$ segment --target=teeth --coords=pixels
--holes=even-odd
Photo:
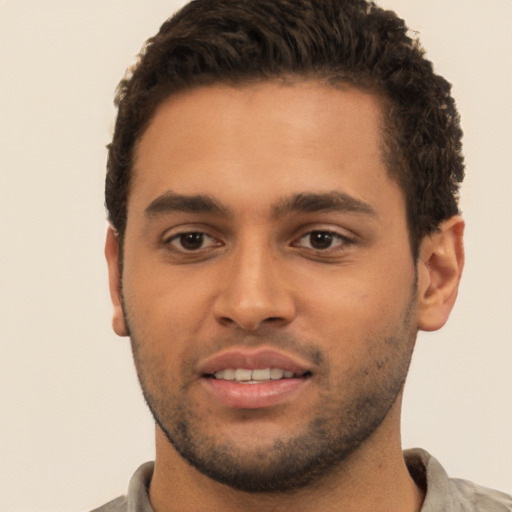
[[[295,374],[291,371],[278,368],[251,369],[236,368],[238,369],[227,369],[215,372],[213,376],[217,379],[241,382],[257,382],[273,380],[278,380],[284,378],[293,378]]]
[[[238,381],[247,381],[251,380],[252,371],[248,369],[236,369],[235,374],[235,380]]]
[[[270,378],[273,380],[277,380],[283,378],[284,372],[282,369],[276,368],[272,368],[270,371]]]
[[[270,380],[271,376],[271,372],[270,368],[266,368],[268,369],[256,369],[252,370],[251,374],[251,380]]]
[[[223,373],[223,377],[222,378],[226,380],[234,380],[235,378],[236,373],[234,369],[227,369],[222,372],[219,373]]]

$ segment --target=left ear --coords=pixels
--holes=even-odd
[[[456,215],[446,220],[440,225],[439,230],[425,237],[420,245],[418,265],[418,328],[425,331],[433,331],[442,327],[446,322],[454,305],[457,295],[464,262],[464,251],[463,244],[464,222],[460,216]]]

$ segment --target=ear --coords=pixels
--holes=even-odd
[[[117,231],[109,224],[106,237],[105,250],[105,254],[108,266],[109,284],[111,299],[113,306],[113,317],[112,324],[114,332],[120,336],[128,336],[128,331],[124,317],[122,305],[121,284],[121,277],[118,257],[119,241]]]
[[[464,228],[464,221],[460,216],[456,215],[443,222],[435,233],[425,237],[420,246],[418,266],[418,328],[425,331],[433,331],[442,327],[446,322],[454,305],[457,295],[464,262],[463,236]]]

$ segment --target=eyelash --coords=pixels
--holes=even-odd
[[[292,245],[296,247],[300,247],[302,246],[298,243],[305,238],[310,237],[310,246],[312,242],[311,237],[314,235],[320,235],[329,242],[338,241],[335,244],[325,248],[313,247],[303,247],[309,250],[322,253],[329,253],[337,251],[341,251],[353,243],[353,240],[335,231],[324,229],[315,229],[317,230],[312,230],[300,236]],[[322,243],[323,239],[319,239],[318,242]]]
[[[302,248],[316,254],[323,254],[327,255],[334,252],[338,252],[348,249],[346,248],[355,242],[352,239],[335,231],[326,229],[314,229],[303,234],[292,242],[291,246],[297,248]],[[199,255],[211,248],[220,247],[225,245],[215,237],[199,229],[197,230],[184,231],[165,238],[163,241],[165,246],[172,251],[186,255]],[[328,247],[314,247],[315,243],[311,237],[317,235],[316,242],[320,244],[327,243]],[[309,238],[309,245],[304,245],[302,241]],[[192,244],[192,247],[185,247],[186,242]]]
[[[164,240],[164,244],[167,246],[172,246],[175,251],[186,253],[190,253],[190,254],[199,252],[206,249],[202,246],[206,238],[216,242],[216,238],[202,231],[196,230],[198,231],[190,231],[178,233],[169,237]],[[183,244],[185,237],[189,237],[191,243],[194,243],[194,237],[200,237],[201,246],[194,249],[188,249],[184,247],[183,248]],[[223,244],[220,242],[212,244],[212,246],[220,246]],[[180,243],[181,247],[178,247],[173,243],[177,241]]]

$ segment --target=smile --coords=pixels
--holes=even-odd
[[[280,368],[270,368],[254,369],[238,368],[236,369],[227,369],[218,371],[213,374],[214,379],[232,381],[248,384],[255,384],[263,382],[283,379],[302,377],[305,375],[298,375],[291,371]]]
[[[240,348],[228,350],[222,353],[218,353],[200,363],[198,367],[198,372],[203,388],[212,400],[229,408],[254,409],[266,408],[288,403],[298,397],[302,390],[308,388],[313,376],[314,365],[299,356],[285,353],[269,347],[261,347],[254,349]]]

